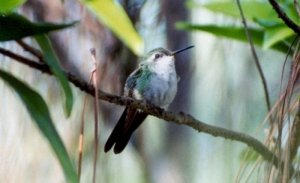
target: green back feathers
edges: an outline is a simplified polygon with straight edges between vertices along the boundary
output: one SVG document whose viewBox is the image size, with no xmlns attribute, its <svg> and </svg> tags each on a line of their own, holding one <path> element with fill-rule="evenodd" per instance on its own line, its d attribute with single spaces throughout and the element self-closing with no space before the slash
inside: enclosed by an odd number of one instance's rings
<svg viewBox="0 0 300 183">
<path fill-rule="evenodd" d="M 151 71 L 146 67 L 148 66 L 143 66 L 141 67 L 129 77 L 128 78 L 126 82 L 126 87 L 128 88 L 129 92 L 129 96 L 132 96 L 132 93 L 134 89 L 136 89 L 142 93 L 145 89 L 149 81 L 151 75 Z"/>
</svg>

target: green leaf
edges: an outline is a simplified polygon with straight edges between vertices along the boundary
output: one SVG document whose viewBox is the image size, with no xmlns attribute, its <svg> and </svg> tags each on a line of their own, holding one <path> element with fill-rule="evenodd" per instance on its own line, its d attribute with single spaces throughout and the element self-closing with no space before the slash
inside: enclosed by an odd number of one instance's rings
<svg viewBox="0 0 300 183">
<path fill-rule="evenodd" d="M 247 19 L 252 21 L 254 19 L 252 18 L 265 19 L 281 21 L 277 18 L 276 14 L 269 3 L 268 2 L 256 1 L 252 0 L 250 1 L 243 1 L 241 2 L 244 14 L 246 18 Z M 187 5 L 190 7 L 202 7 L 216 13 L 219 13 L 236 18 L 240 18 L 241 16 L 239 10 L 237 6 L 236 1 L 216 1 L 200 4 L 192 1 Z"/>
<path fill-rule="evenodd" d="M 246 42 L 247 41 L 247 37 L 246 37 L 244 28 L 243 27 L 229 26 L 208 25 L 195 25 L 183 23 L 179 23 L 175 26 L 180 29 L 197 30 L 208 32 L 213 34 L 217 36 L 220 36 L 229 38 Z M 251 27 L 250 31 L 252 35 L 254 43 L 260 45 L 262 44 L 263 33 L 262 30 L 256 29 L 252 29 Z"/>
<path fill-rule="evenodd" d="M 136 31 L 132 23 L 126 13 L 122 7 L 117 1 L 111 0 L 90 0 L 88 1 L 84 1 L 84 2 L 96 15 L 99 20 L 113 32 L 114 32 L 119 39 L 123 42 L 137 55 L 139 55 L 143 54 L 144 48 L 144 44 L 143 40 Z"/>
<path fill-rule="evenodd" d="M 280 7 L 281 7 L 283 12 L 286 13 L 287 16 L 299 26 L 300 22 L 299 16 L 296 9 L 294 2 L 294 0 L 285 0 L 285 2 L 281 3 L 279 2 Z M 300 2 L 299 0 L 297 0 L 298 2 L 299 4 Z"/>
<path fill-rule="evenodd" d="M 61 139 L 57 131 L 56 130 L 49 113 L 48 107 L 43 99 L 38 93 L 22 82 L 10 74 L 0 69 L 0 76 L 4 81 L 6 83 L 15 90 L 21 99 L 31 117 L 42 133 L 46 138 L 50 144 L 56 155 L 63 169 L 65 175 L 69 183 L 77 183 L 78 181 L 76 173 L 67 152 Z"/>
<path fill-rule="evenodd" d="M 252 20 L 260 26 L 264 28 L 270 28 L 281 25 L 283 24 L 277 21 L 272 21 L 264 19 L 259 19 L 255 18 Z"/>
<path fill-rule="evenodd" d="M 41 23 L 33 23 L 28 20 L 23 16 L 15 13 L 10 13 L 8 14 L 0 14 L 0 41 L 18 40 L 24 37 L 31 36 L 33 35 L 46 33 L 52 31 L 66 28 L 74 25 L 77 22 L 75 22 L 64 24 Z"/>
<path fill-rule="evenodd" d="M 8 12 L 11 11 L 21 5 L 26 1 L 24 0 L 0 0 L 0 13 Z"/>
<path fill-rule="evenodd" d="M 186 23 L 177 23 L 176 26 L 177 28 L 182 29 L 194 31 L 202 31 L 206 32 L 219 36 L 245 42 L 249 42 L 245 33 L 244 27 L 228 26 L 208 25 L 194 25 Z M 253 43 L 261 47 L 263 46 L 264 30 L 258 29 L 251 28 L 247 29 L 249 30 L 252 36 Z M 282 42 L 281 42 L 272 46 L 275 50 L 280 51 L 286 53 L 286 52 L 289 48 L 287 45 Z"/>
<path fill-rule="evenodd" d="M 264 49 L 272 47 L 274 45 L 279 42 L 284 41 L 288 38 L 294 35 L 295 35 L 293 31 L 288 27 L 284 24 L 280 25 L 282 26 L 277 26 L 266 29 L 264 36 L 263 47 Z"/>
<path fill-rule="evenodd" d="M 65 115 L 70 116 L 73 104 L 73 96 L 71 88 L 67 79 L 59 64 L 58 58 L 57 57 L 53 49 L 50 41 L 46 35 L 38 35 L 40 36 L 35 36 L 35 38 L 41 49 L 43 53 L 45 62 L 50 68 L 50 69 L 59 81 L 63 91 L 64 91 L 65 101 Z"/>
</svg>

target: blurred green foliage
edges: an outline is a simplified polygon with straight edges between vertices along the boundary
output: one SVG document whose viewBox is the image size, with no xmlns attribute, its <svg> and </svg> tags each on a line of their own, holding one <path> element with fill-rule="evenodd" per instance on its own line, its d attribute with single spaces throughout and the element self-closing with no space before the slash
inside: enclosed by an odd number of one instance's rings
<svg viewBox="0 0 300 183">
<path fill-rule="evenodd" d="M 206 31 L 211 33 L 217 36 L 222 36 L 228 38 L 245 42 L 247 42 L 247 37 L 245 33 L 244 27 L 225 26 L 215 25 L 195 25 L 187 23 L 181 23 L 183 22 L 175 24 L 177 25 L 175 26 L 180 29 L 185 29 L 194 31 L 195 30 Z M 263 48 L 265 32 L 263 30 L 255 28 L 250 28 L 248 29 L 252 35 L 253 43 Z M 276 44 L 272 45 L 274 49 L 278 51 L 285 52 L 288 50 L 289 46 L 283 42 L 277 42 Z"/>
<path fill-rule="evenodd" d="M 65 100 L 65 112 L 66 116 L 70 116 L 73 104 L 73 96 L 71 88 L 69 84 L 68 80 L 64 74 L 64 73 L 59 64 L 60 63 L 53 49 L 50 41 L 46 35 L 36 35 L 35 38 L 40 47 L 42 51 L 44 56 L 44 60 L 54 75 L 60 83 L 61 87 L 64 92 Z"/>
<path fill-rule="evenodd" d="M 5 1 L 1 0 L 0 3 L 0 42 L 6 41 L 17 40 L 21 39 L 25 37 L 32 36 L 37 42 L 43 54 L 45 62 L 59 82 L 64 93 L 65 101 L 65 115 L 70 116 L 73 104 L 73 96 L 71 88 L 67 79 L 63 72 L 58 59 L 49 39 L 45 34 L 49 32 L 66 28 L 73 26 L 77 22 L 59 24 L 47 23 L 38 23 L 29 21 L 28 19 L 21 15 L 12 11 L 26 1 L 20 0 Z M 27 108 L 28 112 L 41 131 L 49 142 L 59 161 L 62 167 L 68 182 L 78 182 L 78 179 L 64 145 L 52 122 L 47 105 L 39 94 L 29 87 L 24 83 L 8 73 L 4 71 L 0 70 L 0 77 L 13 88 L 18 94 Z M 116 34 L 117 37 L 122 41 L 137 55 L 141 55 L 143 52 L 143 40 L 138 34 L 122 6 L 115 1 L 109 0 L 104 0 L 98 1 L 84 1 L 85 5 L 92 10 L 101 21 Z"/>
<path fill-rule="evenodd" d="M 265 49 L 274 49 L 286 53 L 293 40 L 292 37 L 297 36 L 291 29 L 287 27 L 272 8 L 272 7 L 267 1 L 251 0 L 241 1 L 243 11 L 245 15 L 246 20 L 251 24 L 249 29 L 252 34 L 253 31 L 257 32 L 252 36 L 256 45 L 260 46 Z M 203 31 L 214 34 L 214 35 L 237 40 L 247 42 L 247 39 L 245 39 L 245 32 L 240 30 L 244 29 L 243 25 L 235 25 L 229 26 L 217 25 L 213 23 L 209 25 L 195 25 L 188 23 L 181 23 L 177 25 L 180 29 L 192 30 L 196 30 Z M 189 0 L 188 7 L 193 8 L 202 8 L 207 9 L 213 12 L 213 13 L 220 14 L 231 17 L 237 20 L 241 20 L 241 16 L 238 9 L 237 5 L 235 1 L 216 1 L 200 4 L 190 1 Z M 298 24 L 300 23 L 297 13 L 292 0 L 281 1 L 281 6 L 283 10 L 292 20 Z M 230 28 L 237 35 L 229 34 Z M 261 41 L 256 40 L 261 38 Z"/>
<path fill-rule="evenodd" d="M 46 103 L 43 99 L 39 94 L 24 83 L 16 78 L 10 74 L 0 69 L 0 76 L 8 85 L 14 89 L 14 90 L 19 96 L 26 107 L 28 112 L 33 120 L 40 130 L 41 132 L 46 138 L 49 142 L 59 161 L 62 167 L 68 182 L 73 183 L 78 182 L 77 175 L 69 157 L 66 149 L 53 123 Z"/>
<path fill-rule="evenodd" d="M 66 28 L 73 26 L 75 22 L 67 24 L 37 23 L 33 23 L 31 22 L 21 15 L 14 13 L 7 13 L 0 16 L 0 41 L 17 40 L 29 36 L 34 36 L 40 47 L 44 55 L 44 60 L 60 83 L 65 95 L 65 111 L 67 116 L 70 116 L 73 103 L 73 96 L 71 88 L 67 79 L 63 72 L 56 55 L 47 36 L 43 34 L 54 30 Z M 62 167 L 68 181 L 73 183 L 78 182 L 76 173 L 73 167 L 69 157 L 60 137 L 55 128 L 50 116 L 47 104 L 44 101 L 40 95 L 21 81 L 4 71 L 0 71 L 0 77 L 13 88 L 21 98 L 34 122 L 35 122 L 50 144 L 58 159 Z"/>
<path fill-rule="evenodd" d="M 13 10 L 24 3 L 27 0 L 0 0 L 0 13 L 12 11 Z"/>
</svg>

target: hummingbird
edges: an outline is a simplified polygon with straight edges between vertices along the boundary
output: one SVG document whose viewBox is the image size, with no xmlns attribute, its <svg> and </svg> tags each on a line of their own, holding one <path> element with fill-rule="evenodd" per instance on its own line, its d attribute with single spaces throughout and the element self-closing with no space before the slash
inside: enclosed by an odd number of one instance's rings
<svg viewBox="0 0 300 183">
<path fill-rule="evenodd" d="M 173 100 L 177 92 L 178 77 L 175 68 L 175 55 L 189 49 L 195 46 L 188 46 L 188 47 L 174 51 L 170 51 L 163 48 L 158 48 L 154 49 L 142 57 L 142 61 L 138 68 L 130 74 L 126 81 L 124 89 L 124 96 L 130 97 L 137 100 L 141 100 L 166 109 Z M 147 116 L 148 114 L 139 109 L 135 109 L 130 107 L 126 107 L 115 127 L 111 133 L 104 147 L 104 151 L 107 152 L 114 146 L 114 153 L 118 154 L 122 152 L 128 143 L 132 134 L 141 124 Z"/>
</svg>

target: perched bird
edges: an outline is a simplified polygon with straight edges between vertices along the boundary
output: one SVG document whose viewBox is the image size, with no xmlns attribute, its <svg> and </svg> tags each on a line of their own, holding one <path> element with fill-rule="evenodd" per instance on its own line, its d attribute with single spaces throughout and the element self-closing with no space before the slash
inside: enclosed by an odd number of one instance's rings
<svg viewBox="0 0 300 183">
<path fill-rule="evenodd" d="M 165 108 L 172 102 L 177 92 L 177 86 L 178 80 L 175 68 L 175 55 L 195 46 L 191 46 L 172 52 L 163 48 L 158 48 L 151 51 L 142 58 L 142 61 L 138 68 L 130 74 L 126 81 L 124 89 L 124 96 L 130 97 L 138 100 L 142 100 L 160 107 Z M 126 107 L 123 113 L 108 139 L 103 150 L 107 153 L 114 145 L 114 151 L 116 154 L 122 152 L 128 143 L 133 132 L 137 129 L 147 116 L 142 110 Z"/>
</svg>

